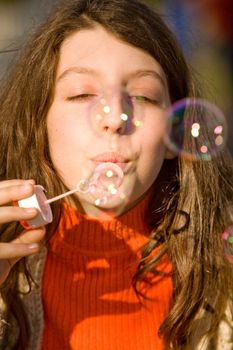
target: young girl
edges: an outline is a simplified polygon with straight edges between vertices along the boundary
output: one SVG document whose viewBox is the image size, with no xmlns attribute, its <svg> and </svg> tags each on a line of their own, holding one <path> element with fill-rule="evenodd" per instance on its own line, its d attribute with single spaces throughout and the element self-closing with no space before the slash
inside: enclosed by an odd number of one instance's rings
<svg viewBox="0 0 233 350">
<path fill-rule="evenodd" d="M 193 160 L 178 155 L 169 150 L 163 141 L 167 126 L 166 111 L 171 104 L 184 98 L 198 96 L 187 65 L 175 39 L 158 14 L 136 0 L 70 0 L 58 8 L 41 28 L 25 51 L 2 90 L 0 99 L 1 145 L 0 221 L 1 225 L 0 262 L 1 298 L 0 349 L 55 350 L 204 349 L 233 350 L 232 325 L 232 264 L 224 252 L 223 234 L 226 240 L 232 221 L 233 176 L 232 161 L 225 149 L 209 161 Z M 75 187 L 84 179 L 96 179 L 101 182 L 104 175 L 95 169 L 110 165 L 110 176 L 121 180 L 121 196 L 115 201 L 110 197 L 102 203 L 104 189 L 97 185 L 94 195 L 84 191 L 52 203 L 53 222 L 46 226 L 24 230 L 19 222 L 31 220 L 39 215 L 35 208 L 23 208 L 11 204 L 33 195 L 35 184 L 43 186 L 49 199 Z M 104 105 L 104 115 L 99 112 Z"/>
</svg>

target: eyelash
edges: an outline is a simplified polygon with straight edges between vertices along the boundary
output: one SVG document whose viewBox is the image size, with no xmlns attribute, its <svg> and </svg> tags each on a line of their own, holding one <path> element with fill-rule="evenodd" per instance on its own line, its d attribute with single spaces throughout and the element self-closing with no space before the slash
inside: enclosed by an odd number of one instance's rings
<svg viewBox="0 0 233 350">
<path fill-rule="evenodd" d="M 128 96 L 129 99 L 133 102 L 148 103 L 153 105 L 157 105 L 158 103 L 158 101 L 147 97 L 142 95 L 137 95 L 139 96 Z M 68 101 L 76 101 L 83 102 L 88 100 L 92 98 L 98 96 L 94 94 L 90 94 L 86 93 L 84 94 L 83 94 L 72 96 L 67 98 Z"/>
<path fill-rule="evenodd" d="M 67 98 L 68 101 L 77 101 L 77 100 L 81 102 L 84 101 L 85 101 L 92 98 L 93 97 L 97 96 L 93 94 L 84 93 L 86 94 L 82 94 L 73 96 Z"/>
<path fill-rule="evenodd" d="M 135 98 L 136 102 L 144 103 L 148 103 L 153 105 L 157 105 L 158 103 L 158 101 L 147 97 L 142 95 L 137 95 L 139 96 L 130 96 L 130 99 L 133 100 L 134 100 Z"/>
</svg>

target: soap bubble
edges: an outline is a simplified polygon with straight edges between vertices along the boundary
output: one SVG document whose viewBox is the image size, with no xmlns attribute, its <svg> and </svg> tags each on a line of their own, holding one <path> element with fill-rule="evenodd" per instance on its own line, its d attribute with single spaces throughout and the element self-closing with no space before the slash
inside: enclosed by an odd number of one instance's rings
<svg viewBox="0 0 233 350">
<path fill-rule="evenodd" d="M 173 104 L 168 113 L 168 128 L 165 137 L 165 142 L 168 148 L 175 153 L 185 157 L 191 160 L 209 160 L 218 155 L 220 151 L 224 148 L 227 138 L 227 124 L 224 116 L 221 110 L 215 105 L 203 99 L 191 98 L 186 98 Z"/>
<path fill-rule="evenodd" d="M 224 254 L 228 261 L 233 264 L 233 224 L 226 229 L 222 235 L 223 242 L 224 246 Z"/>
<path fill-rule="evenodd" d="M 124 209 L 125 205 L 128 201 L 129 195 L 131 194 L 133 182 L 126 178 L 124 173 L 120 166 L 114 163 L 110 162 L 101 162 L 89 175 L 88 177 L 79 181 L 74 189 L 68 191 L 52 198 L 41 201 L 49 208 L 49 204 L 72 194 L 77 193 L 79 196 L 79 198 L 85 199 L 93 204 L 98 207 L 109 209 L 113 209 L 114 207 L 114 215 L 118 215 Z M 124 163 L 122 163 L 122 167 L 125 168 Z M 127 176 L 130 172 L 127 169 Z M 118 210 L 115 210 L 116 207 L 119 207 Z"/>
<path fill-rule="evenodd" d="M 81 180 L 78 184 L 77 187 L 77 191 L 83 193 L 88 193 L 90 189 L 90 181 L 87 179 L 83 179 L 85 180 Z"/>
<path fill-rule="evenodd" d="M 131 133 L 142 125 L 144 113 L 143 109 L 144 109 L 143 103 L 139 103 L 140 96 L 137 97 L 137 103 L 135 103 L 135 97 L 129 95 L 127 91 L 123 89 L 113 89 L 100 93 L 100 95 L 93 100 L 93 103 L 91 103 L 87 111 L 87 117 L 90 123 L 91 128 L 95 131 L 95 133 L 101 137 L 108 135 L 107 131 L 109 127 L 115 127 L 116 129 L 123 130 L 122 133 L 127 134 Z"/>
<path fill-rule="evenodd" d="M 95 205 L 99 207 L 113 208 L 116 206 L 121 205 L 127 200 L 127 196 L 129 195 L 128 191 L 124 191 L 124 186 L 122 186 L 124 179 L 124 175 L 123 171 L 117 164 L 109 162 L 105 162 L 107 163 L 102 163 L 96 167 L 93 175 L 90 180 L 89 192 L 93 199 Z"/>
</svg>

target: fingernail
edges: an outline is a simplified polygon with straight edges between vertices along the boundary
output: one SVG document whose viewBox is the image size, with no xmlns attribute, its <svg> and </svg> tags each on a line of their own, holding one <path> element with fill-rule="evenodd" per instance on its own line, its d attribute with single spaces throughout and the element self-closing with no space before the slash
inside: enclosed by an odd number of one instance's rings
<svg viewBox="0 0 233 350">
<path fill-rule="evenodd" d="M 35 243 L 28 245 L 28 249 L 33 250 L 38 250 L 39 248 L 39 244 Z"/>
</svg>

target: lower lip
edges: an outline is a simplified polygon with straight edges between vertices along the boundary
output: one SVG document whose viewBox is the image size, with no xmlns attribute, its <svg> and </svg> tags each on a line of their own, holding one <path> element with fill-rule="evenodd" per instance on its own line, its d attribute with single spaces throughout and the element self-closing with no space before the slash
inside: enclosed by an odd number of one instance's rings
<svg viewBox="0 0 233 350">
<path fill-rule="evenodd" d="M 100 161 L 102 162 L 98 161 L 94 161 L 95 165 L 97 166 L 101 164 L 108 163 L 112 163 L 117 165 L 118 166 L 124 171 L 129 163 L 130 162 L 125 163 L 117 162 L 106 162 Z"/>
</svg>

